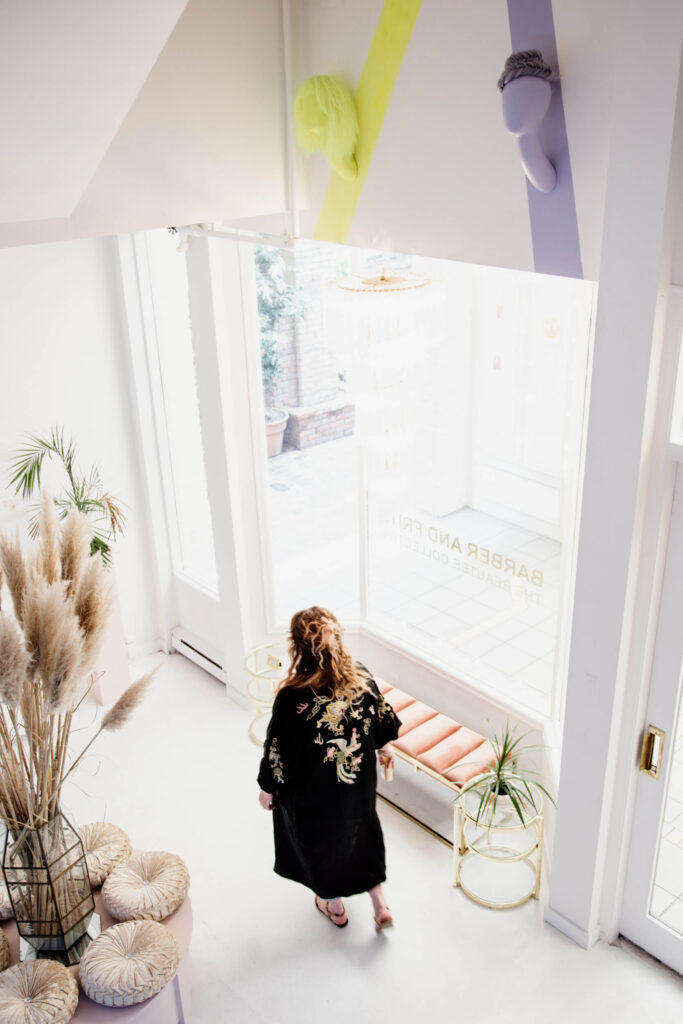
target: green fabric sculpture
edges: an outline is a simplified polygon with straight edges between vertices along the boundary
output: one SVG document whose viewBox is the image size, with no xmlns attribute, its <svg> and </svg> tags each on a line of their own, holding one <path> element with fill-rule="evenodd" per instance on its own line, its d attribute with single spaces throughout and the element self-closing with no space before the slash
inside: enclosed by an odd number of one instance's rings
<svg viewBox="0 0 683 1024">
<path fill-rule="evenodd" d="M 308 155 L 315 151 L 321 151 L 336 173 L 348 181 L 356 180 L 358 169 L 355 152 L 359 136 L 358 118 L 352 94 L 344 81 L 340 77 L 322 75 L 307 79 L 298 90 L 293 103 L 293 112 L 297 142 Z"/>
</svg>

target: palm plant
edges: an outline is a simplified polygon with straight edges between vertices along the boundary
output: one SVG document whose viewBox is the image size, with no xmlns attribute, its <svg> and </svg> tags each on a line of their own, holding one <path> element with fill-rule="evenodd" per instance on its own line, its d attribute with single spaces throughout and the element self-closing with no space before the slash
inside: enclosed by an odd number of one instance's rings
<svg viewBox="0 0 683 1024">
<path fill-rule="evenodd" d="M 519 759 L 532 752 L 546 749 L 543 745 L 523 743 L 528 734 L 517 735 L 517 726 L 511 726 L 509 720 L 500 734 L 493 732 L 491 743 L 495 756 L 485 771 L 474 778 L 463 787 L 462 793 L 473 791 L 479 799 L 475 820 L 477 825 L 482 824 L 489 827 L 495 826 L 495 816 L 499 798 L 504 797 L 508 798 L 522 825 L 526 825 L 525 812 L 531 809 L 537 814 L 540 810 L 534 790 L 541 791 L 554 804 L 554 799 L 539 779 L 543 778 L 535 769 L 528 767 L 520 768 Z"/>
<path fill-rule="evenodd" d="M 103 486 L 97 466 L 92 466 L 87 476 L 77 468 L 75 444 L 72 438 L 66 440 L 63 428 L 53 427 L 48 438 L 29 434 L 23 447 L 18 450 L 12 458 L 10 468 L 11 477 L 10 484 L 26 500 L 30 499 L 36 489 L 41 488 L 41 477 L 45 459 L 55 459 L 62 463 L 68 482 L 64 494 L 54 500 L 60 519 L 64 519 L 73 506 L 88 518 L 92 523 L 91 554 L 99 553 L 105 566 L 111 563 L 111 546 L 118 534 L 122 534 L 125 523 L 125 517 L 120 504 Z M 29 535 L 34 539 L 38 536 L 40 517 L 40 505 L 33 505 L 29 523 Z"/>
</svg>

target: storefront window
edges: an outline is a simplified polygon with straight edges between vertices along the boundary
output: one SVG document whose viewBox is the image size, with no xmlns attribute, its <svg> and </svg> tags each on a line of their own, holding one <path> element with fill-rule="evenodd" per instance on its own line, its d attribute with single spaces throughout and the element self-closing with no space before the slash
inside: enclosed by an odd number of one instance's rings
<svg viewBox="0 0 683 1024">
<path fill-rule="evenodd" d="M 560 673 L 568 625 L 568 607 L 593 294 L 591 283 L 308 243 L 284 255 L 287 287 L 300 298 L 300 309 L 280 324 L 278 405 L 289 412 L 282 453 L 268 458 L 270 533 L 277 626 L 282 626 L 296 608 L 312 603 L 327 604 L 347 621 L 356 620 L 478 685 L 501 690 L 514 700 L 551 715 L 554 684 Z"/>
</svg>

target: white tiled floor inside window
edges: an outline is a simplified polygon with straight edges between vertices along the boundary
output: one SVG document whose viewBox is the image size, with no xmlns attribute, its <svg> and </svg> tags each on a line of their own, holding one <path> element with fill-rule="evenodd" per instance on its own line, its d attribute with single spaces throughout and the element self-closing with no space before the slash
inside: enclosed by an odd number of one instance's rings
<svg viewBox="0 0 683 1024">
<path fill-rule="evenodd" d="M 246 738 L 250 715 L 227 698 L 224 687 L 180 655 L 154 655 L 136 666 L 139 672 L 158 662 L 162 665 L 151 694 L 124 731 L 102 735 L 65 799 L 65 811 L 78 824 L 105 818 L 127 829 L 136 848 L 169 850 L 182 856 L 190 867 L 194 928 L 191 946 L 195 1024 L 341 1024 L 350 1020 L 412 1024 L 416 1021 L 469 1020 L 490 1024 L 602 1024 L 607 1017 L 629 1024 L 679 1019 L 683 984 L 679 976 L 633 950 L 599 943 L 587 952 L 542 921 L 542 905 L 533 901 L 512 911 L 498 912 L 474 904 L 451 885 L 451 855 L 448 848 L 385 806 L 379 805 L 387 849 L 388 875 L 386 894 L 397 924 L 393 931 L 377 937 L 370 916 L 369 900 L 361 894 L 348 900 L 350 926 L 338 932 L 315 910 L 310 892 L 273 874 L 271 817 L 258 806 L 255 778 L 260 751 Z M 85 718 L 92 724 L 92 707 Z"/>
<path fill-rule="evenodd" d="M 673 760 L 669 779 L 660 846 L 651 904 L 651 914 L 683 935 L 683 715 L 679 714 L 677 730 L 673 738 L 674 746 Z"/>
<path fill-rule="evenodd" d="M 548 714 L 554 673 L 560 604 L 561 548 L 559 542 L 468 507 L 438 518 L 418 508 L 409 510 L 398 504 L 396 516 L 369 532 L 368 621 L 425 653 L 480 681 L 513 694 L 521 702 Z M 356 441 L 351 437 L 303 450 L 287 450 L 268 462 L 271 541 L 275 578 L 276 609 L 283 625 L 296 609 L 315 603 L 331 607 L 342 621 L 359 618 L 358 502 L 356 476 Z"/>
</svg>

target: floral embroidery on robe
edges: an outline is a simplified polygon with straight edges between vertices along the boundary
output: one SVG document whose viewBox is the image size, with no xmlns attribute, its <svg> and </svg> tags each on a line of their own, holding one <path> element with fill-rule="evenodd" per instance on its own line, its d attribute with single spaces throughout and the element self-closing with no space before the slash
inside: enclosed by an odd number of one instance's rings
<svg viewBox="0 0 683 1024">
<path fill-rule="evenodd" d="M 352 704 L 324 689 L 314 691 L 309 687 L 281 689 L 276 698 L 258 776 L 260 789 L 273 794 L 273 822 L 275 845 L 275 872 L 305 885 L 324 898 L 366 891 L 385 879 L 385 859 L 382 832 L 376 808 L 377 760 L 375 751 L 397 737 L 400 721 L 368 675 L 368 689 Z"/>
<path fill-rule="evenodd" d="M 278 784 L 283 785 L 285 780 L 282 768 L 282 761 L 280 753 L 278 749 L 278 742 L 275 736 L 270 741 L 268 755 L 269 764 L 272 771 L 273 777 Z"/>
</svg>

